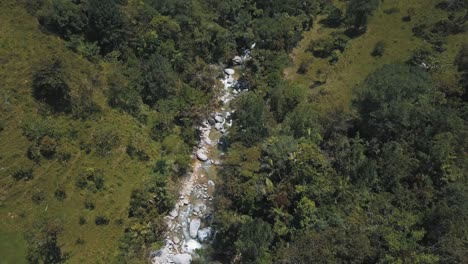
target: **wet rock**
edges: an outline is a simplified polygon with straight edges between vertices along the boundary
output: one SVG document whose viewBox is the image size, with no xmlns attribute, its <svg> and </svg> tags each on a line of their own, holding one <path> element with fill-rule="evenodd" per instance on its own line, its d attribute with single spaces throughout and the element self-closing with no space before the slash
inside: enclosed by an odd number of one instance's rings
<svg viewBox="0 0 468 264">
<path fill-rule="evenodd" d="M 197 234 L 200 227 L 201 223 L 200 219 L 192 219 L 190 223 L 189 232 L 190 238 L 191 236 L 194 240 L 197 236 Z"/>
<path fill-rule="evenodd" d="M 172 257 L 172 261 L 176 264 L 190 264 L 192 262 L 192 258 L 190 254 L 184 253 L 185 254 L 181 254 L 173 255 Z"/>
<path fill-rule="evenodd" d="M 202 229 L 198 230 L 198 240 L 203 243 L 207 241 L 211 238 L 213 231 L 211 227 L 209 227 Z"/>
<path fill-rule="evenodd" d="M 236 72 L 232 69 L 228 68 L 224 70 L 225 73 L 229 75 L 232 75 Z"/>
<path fill-rule="evenodd" d="M 211 180 L 208 181 L 208 186 L 213 186 L 214 188 L 215 184 L 212 180 Z"/>
</svg>

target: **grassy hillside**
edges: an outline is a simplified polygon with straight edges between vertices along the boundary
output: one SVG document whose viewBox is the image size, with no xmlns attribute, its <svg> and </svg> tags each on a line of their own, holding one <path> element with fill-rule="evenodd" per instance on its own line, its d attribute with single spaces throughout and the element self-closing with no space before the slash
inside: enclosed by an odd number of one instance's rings
<svg viewBox="0 0 468 264">
<path fill-rule="evenodd" d="M 3 263 L 24 263 L 27 245 L 24 234 L 37 232 L 39 226 L 51 221 L 57 223 L 62 230 L 58 238 L 63 252 L 70 254 L 70 263 L 108 263 L 116 251 L 127 217 L 130 193 L 133 188 L 140 187 L 150 171 L 151 163 L 131 159 L 126 152 L 126 146 L 131 141 L 149 155 L 151 161 L 159 155 L 159 145 L 148 138 L 148 128 L 144 127 L 132 117 L 108 107 L 105 98 L 106 69 L 113 67 L 109 62 L 97 66 L 65 48 L 65 42 L 58 37 L 41 32 L 36 19 L 12 1 L 1 1 L 0 27 L 0 147 L 0 253 Z M 83 86 L 92 85 L 92 99 L 101 110 L 90 118 L 83 120 L 64 114 L 49 114 L 31 97 L 32 89 L 31 85 L 33 71 L 48 57 L 53 55 L 61 57 L 67 67 L 67 76 L 72 92 Z M 56 140 L 58 157 L 50 159 L 42 158 L 37 162 L 27 159 L 28 148 L 35 144 L 25 136 L 25 129 L 28 125 L 36 129 L 44 126 L 55 131 L 58 135 Z M 96 135 L 113 131 L 119 139 L 108 155 L 98 154 L 95 147 Z M 77 179 L 91 173 L 99 174 L 104 180 L 104 186 L 99 189 L 94 187 L 92 181 L 88 181 L 88 186 L 82 189 L 76 186 Z M 28 181 L 16 180 L 11 176 L 21 170 L 32 170 L 33 179 Z M 96 226 L 95 217 L 101 215 L 107 217 L 111 222 L 107 225 Z M 96 207 L 92 210 L 85 208 L 85 201 L 91 202 Z M 80 217 L 84 218 L 86 223 L 80 225 Z"/>
<path fill-rule="evenodd" d="M 303 39 L 290 55 L 294 63 L 284 71 L 285 76 L 293 82 L 310 86 L 317 81 L 325 83 L 321 86 L 312 89 L 312 98 L 319 108 L 329 111 L 340 109 L 348 109 L 352 98 L 352 89 L 370 73 L 385 64 L 406 62 L 410 57 L 413 51 L 419 48 L 431 48 L 430 43 L 413 35 L 412 28 L 417 25 L 423 23 L 429 25 L 447 18 L 449 12 L 436 8 L 436 4 L 442 1 L 436 0 L 394 0 L 392 1 L 383 1 L 368 22 L 368 29 L 363 35 L 349 40 L 343 53 L 338 52 L 338 61 L 332 65 L 325 59 L 314 57 L 311 52 L 307 50 L 311 42 L 325 38 L 331 35 L 343 33 L 346 29 L 340 28 L 330 28 L 323 25 L 324 15 L 318 18 L 313 29 L 303 34 Z M 466 38 L 466 34 L 450 35 L 445 46 L 446 50 L 441 53 L 437 53 L 437 59 L 444 67 L 440 70 L 443 75 L 454 75 L 456 71 L 453 65 L 454 58 Z M 371 54 L 378 41 L 384 41 L 385 51 L 381 57 L 373 57 Z M 345 12 L 345 3 L 341 1 L 335 1 L 335 5 Z M 303 62 L 307 67 L 307 72 L 303 74 L 297 72 Z M 411 21 L 407 22 L 402 21 L 403 17 L 407 16 L 408 12 L 412 13 Z M 454 76 L 440 76 L 449 80 Z"/>
</svg>

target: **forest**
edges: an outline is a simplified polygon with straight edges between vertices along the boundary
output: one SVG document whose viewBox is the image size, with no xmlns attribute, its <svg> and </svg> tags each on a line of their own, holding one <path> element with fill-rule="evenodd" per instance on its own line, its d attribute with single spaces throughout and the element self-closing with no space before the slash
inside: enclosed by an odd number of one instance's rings
<svg viewBox="0 0 468 264">
<path fill-rule="evenodd" d="M 226 152 L 218 169 L 214 199 L 213 225 L 216 233 L 211 243 L 196 253 L 193 263 L 468 263 L 468 0 L 225 0 L 6 0 L 0 2 L 0 254 L 0 263 L 151 263 L 150 254 L 163 246 L 167 227 L 164 220 L 177 202 L 180 182 L 192 169 L 192 151 L 201 136 L 196 127 L 214 111 L 224 106 L 218 97 L 223 67 L 233 67 L 232 57 L 249 50 L 251 58 L 240 67 L 239 81 L 250 89 L 233 100 L 232 128 L 221 139 Z"/>
</svg>

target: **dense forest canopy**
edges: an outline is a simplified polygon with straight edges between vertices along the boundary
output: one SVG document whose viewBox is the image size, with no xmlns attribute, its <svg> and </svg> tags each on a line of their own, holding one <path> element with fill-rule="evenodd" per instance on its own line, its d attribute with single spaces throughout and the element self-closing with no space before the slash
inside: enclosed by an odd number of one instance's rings
<svg viewBox="0 0 468 264">
<path fill-rule="evenodd" d="M 17 27 L 28 33 L 23 46 L 18 44 L 21 34 L 11 36 L 16 44 L 2 43 L 0 77 L 6 80 L 1 96 L 5 104 L 0 107 L 0 137 L 5 146 L 0 162 L 12 164 L 2 166 L 0 211 L 9 217 L 0 227 L 1 240 L 17 219 L 20 223 L 15 229 L 25 245 L 24 258 L 30 263 L 75 263 L 89 257 L 99 257 L 96 262 L 119 263 L 146 263 L 150 252 L 161 247 L 166 226 L 164 220 L 177 199 L 176 183 L 191 169 L 191 153 L 199 138 L 197 127 L 211 111 L 223 106 L 217 97 L 220 89 L 221 66 L 232 66 L 232 58 L 250 48 L 250 59 L 243 63 L 238 80 L 250 90 L 234 99 L 233 127 L 222 139 L 227 151 L 220 168 L 216 189 L 214 222 L 217 233 L 211 246 L 199 252 L 199 263 L 468 263 L 468 122 L 468 44 L 466 40 L 468 25 L 468 2 L 463 0 L 405 1 L 353 0 L 345 1 L 319 0 L 292 1 L 284 0 L 190 0 L 11 0 L 1 4 L 6 28 L 0 38 L 7 37 Z M 352 91 L 346 106 L 322 107 L 335 91 L 327 88 L 335 74 L 348 81 L 342 61 L 363 72 L 358 82 L 349 81 L 342 89 Z M 402 39 L 374 39 L 375 30 L 391 16 Z M 112 240 L 113 245 L 104 252 L 80 256 L 83 247 L 98 247 Z M 391 58 L 392 45 L 407 43 L 405 37 L 420 44 L 397 51 L 399 57 Z M 364 40 L 373 42 L 366 54 L 351 54 Z M 356 65 L 361 57 L 369 58 L 373 63 Z M 429 11 L 415 10 L 414 6 L 430 5 Z M 293 74 L 286 72 L 287 67 L 296 67 Z M 21 142 L 12 146 L 10 137 Z M 29 21 L 22 28 L 19 19 Z M 105 234 L 97 238 L 88 233 Z"/>
</svg>

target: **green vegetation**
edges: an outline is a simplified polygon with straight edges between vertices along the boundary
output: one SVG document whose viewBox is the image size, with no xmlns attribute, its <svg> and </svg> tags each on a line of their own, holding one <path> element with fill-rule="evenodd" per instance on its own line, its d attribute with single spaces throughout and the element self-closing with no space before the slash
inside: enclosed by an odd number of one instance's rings
<svg viewBox="0 0 468 264">
<path fill-rule="evenodd" d="M 340 1 L 312 0 L 298 1 L 124 0 L 7 0 L 1 2 L 0 27 L 0 133 L 0 254 L 7 263 L 145 263 L 149 252 L 161 246 L 166 226 L 163 218 L 173 207 L 180 178 L 190 170 L 190 153 L 197 140 L 196 128 L 205 116 L 221 105 L 216 98 L 222 63 L 231 64 L 231 58 L 256 43 L 249 60 L 242 67 L 240 82 L 250 88 L 234 100 L 233 126 L 223 139 L 227 151 L 219 171 L 220 181 L 216 184 L 215 241 L 207 250 L 203 260 L 238 263 L 463 263 L 468 261 L 466 250 L 468 209 L 467 139 L 468 58 L 466 1 L 420 0 L 395 1 L 363 0 Z"/>
</svg>

